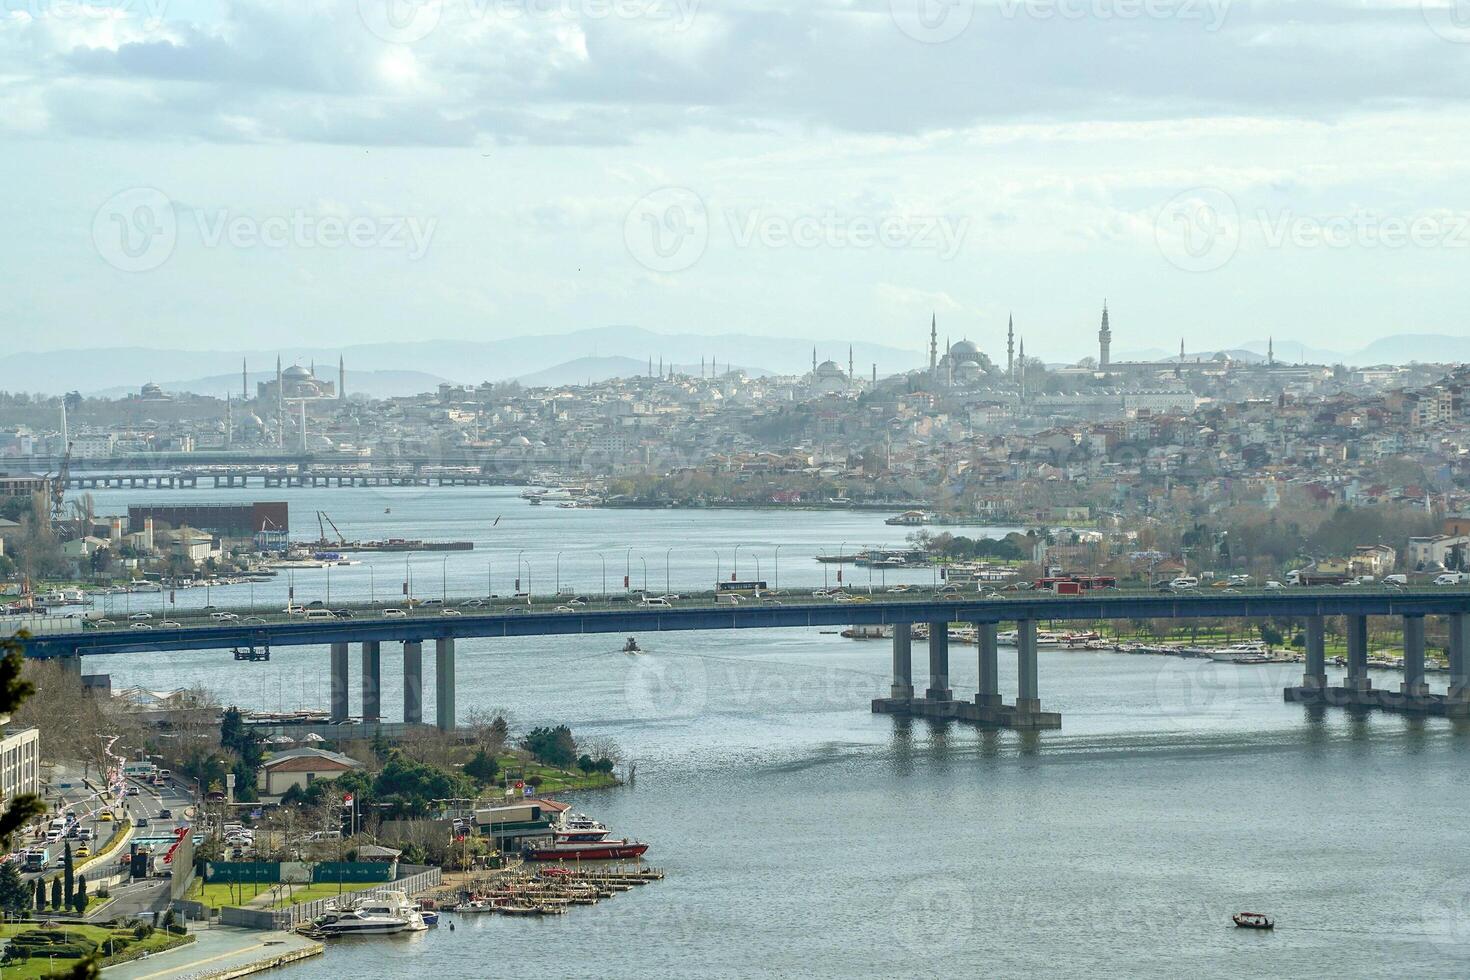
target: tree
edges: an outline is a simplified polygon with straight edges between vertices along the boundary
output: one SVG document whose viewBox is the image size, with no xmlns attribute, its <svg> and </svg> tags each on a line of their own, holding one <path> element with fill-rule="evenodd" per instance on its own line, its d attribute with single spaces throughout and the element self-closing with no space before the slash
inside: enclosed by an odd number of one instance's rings
<svg viewBox="0 0 1470 980">
<path fill-rule="evenodd" d="M 64 896 L 64 907 L 71 907 L 73 903 L 75 888 L 74 861 L 71 844 L 68 840 L 64 845 L 63 866 Z"/>
<path fill-rule="evenodd" d="M 538 760 L 546 764 L 560 768 L 569 768 L 575 763 L 577 756 L 576 743 L 569 728 L 563 725 L 552 728 L 538 728 L 529 733 L 524 740 L 524 747 Z"/>
<path fill-rule="evenodd" d="M 22 677 L 25 662 L 19 644 L 11 640 L 0 641 L 0 649 L 5 653 L 0 659 L 0 714 L 13 714 L 35 690 L 35 686 Z M 21 794 L 12 799 L 0 817 L 0 850 L 11 851 L 14 835 L 33 818 L 46 812 L 44 802 L 36 794 Z"/>
<path fill-rule="evenodd" d="M 499 764 L 497 759 L 482 747 L 464 766 L 464 773 L 482 786 L 493 784 L 499 775 Z"/>
<path fill-rule="evenodd" d="M 63 901 L 63 885 L 60 877 L 56 877 L 51 880 L 50 897 L 50 904 L 53 910 L 60 910 L 64 908 Z"/>
<path fill-rule="evenodd" d="M 34 896 L 28 883 L 23 880 L 15 862 L 5 862 L 0 868 L 0 907 L 7 916 L 19 916 L 32 905 Z"/>
<path fill-rule="evenodd" d="M 34 905 L 35 909 L 39 914 L 47 910 L 47 899 L 44 879 L 39 877 L 35 880 L 34 897 Z"/>
<path fill-rule="evenodd" d="M 81 874 L 77 876 L 76 885 L 76 895 L 81 899 L 84 910 L 88 896 L 87 893 L 87 883 L 85 874 Z"/>
</svg>

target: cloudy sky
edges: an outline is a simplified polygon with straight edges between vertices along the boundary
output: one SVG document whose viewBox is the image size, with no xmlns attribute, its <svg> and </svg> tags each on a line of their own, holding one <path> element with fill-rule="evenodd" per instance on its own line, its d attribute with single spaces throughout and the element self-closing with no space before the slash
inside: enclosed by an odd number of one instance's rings
<svg viewBox="0 0 1470 980">
<path fill-rule="evenodd" d="M 9 349 L 146 345 L 196 348 L 354 343 L 409 337 L 499 337 L 629 322 L 662 332 L 741 332 L 922 346 L 933 309 L 944 333 L 998 348 L 1011 312 L 1031 352 L 1056 361 L 1091 353 L 1102 299 L 1112 306 L 1116 349 L 1224 346 L 1271 336 L 1344 351 L 1393 333 L 1465 333 L 1470 260 L 1470 0 L 1300 2 L 1217 0 L 0 0 L 0 312 Z"/>
</svg>

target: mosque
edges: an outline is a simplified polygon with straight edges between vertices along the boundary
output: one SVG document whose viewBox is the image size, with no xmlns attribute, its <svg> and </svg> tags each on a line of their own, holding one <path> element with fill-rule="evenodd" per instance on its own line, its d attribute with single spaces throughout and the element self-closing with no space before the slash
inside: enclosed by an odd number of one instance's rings
<svg viewBox="0 0 1470 980">
<path fill-rule="evenodd" d="M 315 377 L 314 365 L 310 368 L 294 365 L 283 370 L 278 356 L 275 380 L 257 383 L 257 401 L 265 404 L 290 400 L 312 400 L 339 399 L 345 397 L 345 362 L 339 361 L 339 383 Z"/>
<path fill-rule="evenodd" d="M 937 314 L 931 318 L 930 354 L 928 370 L 929 380 L 937 386 L 954 387 L 972 387 L 997 383 L 1009 379 L 1014 372 L 1014 329 L 1011 323 L 1006 370 L 1003 374 L 995 363 L 972 341 L 964 339 L 951 344 L 946 340 L 945 351 L 941 356 L 937 331 Z"/>
</svg>

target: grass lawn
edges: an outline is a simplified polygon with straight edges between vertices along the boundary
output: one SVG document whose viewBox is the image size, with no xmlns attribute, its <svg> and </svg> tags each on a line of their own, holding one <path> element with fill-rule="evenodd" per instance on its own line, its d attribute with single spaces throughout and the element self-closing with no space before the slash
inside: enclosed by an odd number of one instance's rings
<svg viewBox="0 0 1470 980">
<path fill-rule="evenodd" d="M 279 886 L 268 883 L 245 883 L 241 884 L 213 883 L 202 885 L 196 880 L 189 893 L 188 898 L 215 907 L 248 905 L 257 895 L 266 896 Z M 275 908 L 284 908 L 288 906 L 382 886 L 387 883 L 346 883 L 339 887 L 338 883 L 320 883 L 292 885 L 289 889 L 282 887 L 278 894 L 268 907 Z"/>
<path fill-rule="evenodd" d="M 152 954 L 194 941 L 192 936 L 177 936 L 158 930 L 145 940 L 133 940 L 131 931 L 115 931 L 103 926 L 66 925 L 61 931 L 85 937 L 95 943 L 102 944 L 111 936 L 130 939 L 129 947 L 107 962 L 111 965 L 137 958 L 145 952 Z M 54 969 L 58 972 L 67 971 L 76 963 L 76 959 L 57 959 L 53 962 L 49 957 L 37 957 L 26 961 L 15 961 L 0 970 L 8 980 L 45 977 Z M 11 923 L 0 926 L 0 937 L 7 939 L 20 933 L 36 929 L 36 923 Z"/>
</svg>

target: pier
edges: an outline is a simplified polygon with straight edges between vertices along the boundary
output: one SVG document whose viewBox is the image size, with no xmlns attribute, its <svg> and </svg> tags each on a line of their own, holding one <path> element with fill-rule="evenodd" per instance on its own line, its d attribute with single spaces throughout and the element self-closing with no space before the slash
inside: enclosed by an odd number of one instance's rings
<svg viewBox="0 0 1470 980">
<path fill-rule="evenodd" d="M 1347 674 L 1341 686 L 1328 686 L 1325 669 L 1325 630 L 1322 616 L 1308 617 L 1306 631 L 1306 660 L 1302 684 L 1284 689 L 1285 701 L 1305 704 L 1462 718 L 1470 718 L 1470 660 L 1467 656 L 1469 614 L 1454 613 L 1447 616 L 1449 631 L 1449 681 L 1445 694 L 1431 693 L 1425 675 L 1425 615 L 1403 616 L 1403 648 L 1404 678 L 1398 689 L 1375 689 L 1368 675 L 1368 633 L 1366 615 L 1347 616 Z"/>
</svg>

